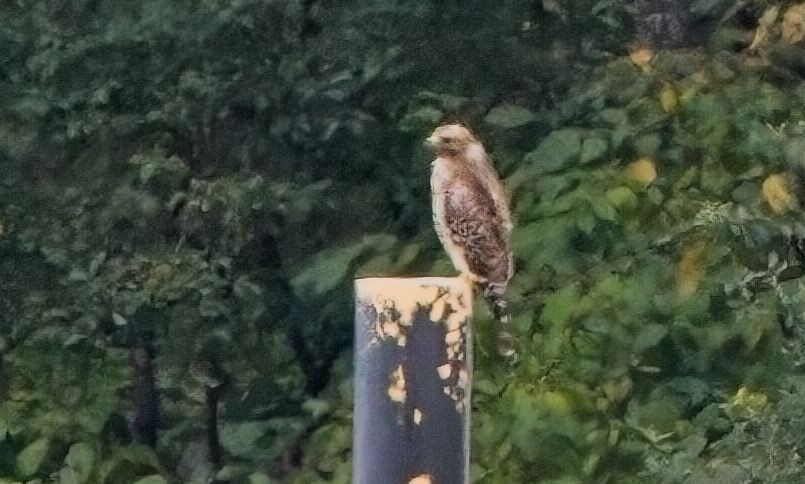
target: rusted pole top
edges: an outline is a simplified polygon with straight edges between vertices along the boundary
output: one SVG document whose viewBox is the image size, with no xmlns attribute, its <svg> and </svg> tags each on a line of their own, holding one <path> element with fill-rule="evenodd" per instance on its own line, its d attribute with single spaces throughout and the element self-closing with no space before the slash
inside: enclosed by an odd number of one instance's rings
<svg viewBox="0 0 805 484">
<path fill-rule="evenodd" d="M 471 333 L 472 287 L 462 278 L 372 278 L 356 280 L 355 356 L 356 384 L 354 417 L 353 484 L 469 484 L 470 377 L 472 368 L 472 337 Z"/>
</svg>

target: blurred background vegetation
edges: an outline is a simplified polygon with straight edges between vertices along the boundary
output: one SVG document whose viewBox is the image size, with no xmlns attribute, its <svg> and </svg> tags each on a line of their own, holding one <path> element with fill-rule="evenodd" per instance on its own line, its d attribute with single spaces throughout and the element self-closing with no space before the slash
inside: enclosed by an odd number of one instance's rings
<svg viewBox="0 0 805 484">
<path fill-rule="evenodd" d="M 477 2 L 466 0 L 7 0 L 0 10 L 0 482 L 142 484 L 224 482 L 256 484 L 350 482 L 352 279 L 360 275 L 446 275 L 454 273 L 431 228 L 428 187 L 429 160 L 420 142 L 439 122 L 462 120 L 481 137 L 511 189 L 516 217 L 516 273 L 511 294 L 521 358 L 513 368 L 496 356 L 489 314 L 478 307 L 472 460 L 473 476 L 478 483 L 805 483 L 805 320 L 805 295 L 799 279 L 803 248 L 802 177 L 805 172 L 805 4 L 779 0 L 516 0 Z"/>
</svg>

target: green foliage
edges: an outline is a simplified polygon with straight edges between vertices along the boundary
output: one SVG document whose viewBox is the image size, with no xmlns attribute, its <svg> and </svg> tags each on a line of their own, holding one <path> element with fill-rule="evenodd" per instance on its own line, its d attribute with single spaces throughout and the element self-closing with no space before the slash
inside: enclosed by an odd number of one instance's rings
<svg viewBox="0 0 805 484">
<path fill-rule="evenodd" d="M 750 24 L 772 5 L 787 9 L 791 2 L 750 1 L 735 13 L 725 1 L 692 1 L 694 17 L 715 32 L 708 46 L 653 53 L 647 64 L 629 57 L 632 28 L 630 2 L 584 0 L 474 4 L 459 2 L 204 0 L 80 1 L 7 1 L 0 9 L 0 275 L 0 482 L 155 484 L 165 482 L 350 483 L 352 280 L 356 277 L 454 274 L 430 227 L 425 135 L 445 118 L 465 121 L 483 138 L 514 196 L 516 270 L 509 295 L 520 360 L 511 367 L 496 357 L 494 328 L 484 308 L 478 308 L 472 450 L 474 480 L 479 483 L 684 482 L 802 482 L 801 463 L 777 457 L 802 454 L 802 385 L 794 370 L 805 362 L 804 294 L 799 280 L 782 281 L 795 259 L 789 238 L 805 236 L 801 215 L 805 103 L 800 46 L 784 45 L 776 19 L 767 44 L 749 54 Z M 138 442 L 134 422 L 143 385 L 133 363 L 140 342 L 152 352 L 160 415 L 154 449 Z M 218 394 L 220 462 L 214 462 L 207 440 L 209 394 Z"/>
<path fill-rule="evenodd" d="M 50 448 L 50 440 L 47 438 L 41 438 L 26 446 L 17 454 L 16 461 L 17 471 L 21 476 L 30 477 L 34 475 L 42 467 Z"/>
<path fill-rule="evenodd" d="M 525 163 L 535 165 L 535 170 L 538 174 L 549 173 L 561 170 L 577 162 L 582 150 L 582 140 L 580 135 L 576 130 L 570 129 L 563 129 L 551 133 L 544 139 L 534 151 L 528 153 L 524 159 Z"/>
<path fill-rule="evenodd" d="M 491 126 L 506 129 L 516 128 L 530 123 L 536 119 L 535 115 L 528 110 L 520 106 L 506 103 L 493 107 L 484 118 L 485 123 Z"/>
</svg>

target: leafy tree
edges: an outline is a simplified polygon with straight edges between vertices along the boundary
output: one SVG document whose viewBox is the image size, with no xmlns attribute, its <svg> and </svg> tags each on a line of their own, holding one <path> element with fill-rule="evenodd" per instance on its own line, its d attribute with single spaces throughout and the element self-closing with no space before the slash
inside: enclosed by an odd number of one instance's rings
<svg viewBox="0 0 805 484">
<path fill-rule="evenodd" d="M 514 196 L 517 269 L 511 293 L 520 361 L 512 368 L 495 356 L 490 317 L 478 307 L 472 469 L 477 482 L 735 482 L 752 479 L 799 483 L 802 471 L 790 461 L 775 458 L 801 450 L 801 382 L 797 372 L 805 357 L 801 294 L 803 169 L 802 5 L 787 1 L 732 2 L 509 1 L 496 5 L 454 0 L 424 2 L 297 0 L 18 1 L 0 6 L 0 275 L 0 482 L 129 483 L 193 482 L 276 483 L 350 482 L 352 283 L 354 276 L 453 274 L 430 227 L 424 136 L 442 120 L 463 120 L 483 138 Z M 650 25 L 689 29 L 694 45 L 679 46 Z"/>
</svg>

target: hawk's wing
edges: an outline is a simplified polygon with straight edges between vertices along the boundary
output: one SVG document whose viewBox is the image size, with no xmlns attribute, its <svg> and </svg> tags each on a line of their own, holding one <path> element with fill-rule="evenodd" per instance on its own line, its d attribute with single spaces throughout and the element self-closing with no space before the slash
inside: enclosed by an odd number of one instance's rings
<svg viewBox="0 0 805 484">
<path fill-rule="evenodd" d="M 443 193 L 444 227 L 444 235 L 450 238 L 455 246 L 453 250 L 459 250 L 471 273 L 477 277 L 493 283 L 506 283 L 511 276 L 511 251 L 509 245 L 507 219 L 505 215 L 498 213 L 499 209 L 492 196 L 477 180 L 460 177 L 451 182 Z"/>
</svg>

